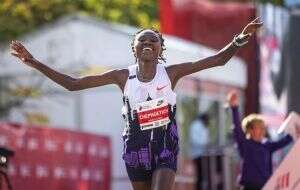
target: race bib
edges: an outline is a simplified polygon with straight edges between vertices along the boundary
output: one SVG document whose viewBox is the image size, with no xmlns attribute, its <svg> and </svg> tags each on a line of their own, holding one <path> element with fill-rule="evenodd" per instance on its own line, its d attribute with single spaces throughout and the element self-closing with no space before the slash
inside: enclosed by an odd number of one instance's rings
<svg viewBox="0 0 300 190">
<path fill-rule="evenodd" d="M 146 130 L 154 128 L 161 127 L 167 125 L 170 121 L 169 116 L 169 112 L 168 103 L 162 98 L 152 100 L 136 104 L 136 108 L 138 117 L 139 125 L 140 123 L 141 130 Z"/>
</svg>

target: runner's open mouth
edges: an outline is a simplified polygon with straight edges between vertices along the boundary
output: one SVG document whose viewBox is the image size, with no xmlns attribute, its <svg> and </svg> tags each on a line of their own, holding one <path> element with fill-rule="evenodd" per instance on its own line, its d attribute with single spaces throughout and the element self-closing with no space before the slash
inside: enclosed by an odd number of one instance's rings
<svg viewBox="0 0 300 190">
<path fill-rule="evenodd" d="M 149 47 L 145 47 L 144 46 L 143 51 L 153 51 L 153 49 Z"/>
</svg>

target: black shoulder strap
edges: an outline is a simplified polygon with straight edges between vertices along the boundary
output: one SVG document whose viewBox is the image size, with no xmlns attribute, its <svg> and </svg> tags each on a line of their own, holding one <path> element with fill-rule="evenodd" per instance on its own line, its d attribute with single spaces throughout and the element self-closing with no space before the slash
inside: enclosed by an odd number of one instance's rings
<svg viewBox="0 0 300 190">
<path fill-rule="evenodd" d="M 128 77 L 128 79 L 132 79 L 136 78 L 136 75 L 132 75 Z"/>
</svg>

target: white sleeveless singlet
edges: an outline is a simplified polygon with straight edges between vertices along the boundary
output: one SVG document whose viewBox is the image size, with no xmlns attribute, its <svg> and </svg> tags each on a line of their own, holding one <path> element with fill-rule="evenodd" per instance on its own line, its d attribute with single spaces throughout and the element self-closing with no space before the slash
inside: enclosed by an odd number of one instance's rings
<svg viewBox="0 0 300 190">
<path fill-rule="evenodd" d="M 133 106 L 138 103 L 144 102 L 150 99 L 164 98 L 172 107 L 176 104 L 176 94 L 172 89 L 172 85 L 168 75 L 165 68 L 162 64 L 157 64 L 155 77 L 149 82 L 141 82 L 137 77 L 137 75 L 138 65 L 136 64 L 128 67 L 129 72 L 129 76 L 125 85 L 124 92 L 124 97 L 128 97 L 130 105 Z"/>
</svg>

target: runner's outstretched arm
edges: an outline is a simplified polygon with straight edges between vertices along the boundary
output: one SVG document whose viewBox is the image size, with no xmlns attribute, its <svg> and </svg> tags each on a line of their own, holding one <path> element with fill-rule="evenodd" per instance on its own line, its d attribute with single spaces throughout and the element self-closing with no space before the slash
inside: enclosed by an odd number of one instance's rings
<svg viewBox="0 0 300 190">
<path fill-rule="evenodd" d="M 65 74 L 58 72 L 37 60 L 31 54 L 21 43 L 16 41 L 12 41 L 10 45 L 11 50 L 11 54 L 18 58 L 25 64 L 39 71 L 47 77 L 58 84 L 70 91 L 74 91 L 81 90 L 89 88 L 97 87 L 109 84 L 115 84 L 119 86 L 123 91 L 124 84 L 123 84 L 128 74 L 128 69 L 119 69 L 113 70 L 103 73 L 99 75 L 83 77 L 84 78 L 74 78 Z"/>
<path fill-rule="evenodd" d="M 173 86 L 175 86 L 175 85 L 179 79 L 187 75 L 206 69 L 213 67 L 225 65 L 230 59 L 232 57 L 233 57 L 240 47 L 244 46 L 248 41 L 250 37 L 251 36 L 262 26 L 262 22 L 257 18 L 256 18 L 245 27 L 241 33 L 237 36 L 235 36 L 233 41 L 227 45 L 217 53 L 216 54 L 200 60 L 193 62 L 188 62 L 169 66 L 167 69 L 169 75 Z"/>
</svg>

